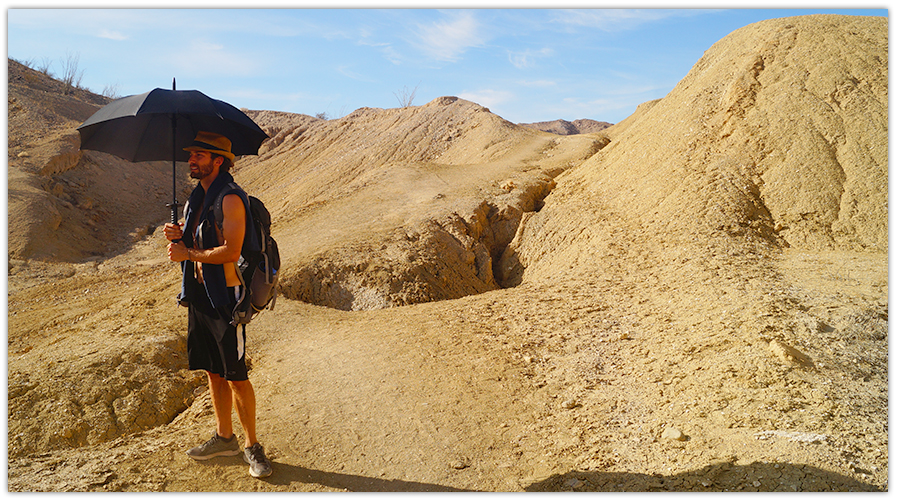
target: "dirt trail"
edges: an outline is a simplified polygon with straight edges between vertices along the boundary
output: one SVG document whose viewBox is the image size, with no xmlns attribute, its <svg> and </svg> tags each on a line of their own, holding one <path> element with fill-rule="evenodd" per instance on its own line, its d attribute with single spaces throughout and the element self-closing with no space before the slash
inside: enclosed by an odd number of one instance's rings
<svg viewBox="0 0 900 500">
<path fill-rule="evenodd" d="M 837 330 L 812 329 L 803 345 L 831 380 L 823 382 L 787 360 L 780 366 L 765 345 L 746 345 L 741 339 L 672 337 L 671 318 L 660 317 L 658 305 L 644 300 L 641 275 L 626 269 L 603 281 L 582 279 L 519 287 L 460 299 L 374 311 L 345 312 L 279 298 L 278 309 L 261 317 L 250 329 L 252 373 L 260 403 L 259 429 L 277 467 L 269 482 L 254 480 L 238 458 L 196 463 L 183 454 L 185 446 L 208 437 L 212 408 L 199 380 L 195 401 L 169 424 L 96 445 L 11 459 L 9 483 L 12 490 L 267 491 L 628 490 L 863 491 L 873 489 L 870 477 L 886 477 L 887 440 L 865 447 L 844 429 L 859 429 L 868 441 L 887 432 L 876 424 L 886 401 L 878 377 L 862 383 L 859 361 L 876 362 L 884 353 L 866 351 L 842 334 L 840 349 L 826 342 Z M 842 318 L 846 309 L 864 307 L 883 292 L 886 261 L 871 255 L 836 254 L 818 257 L 798 252 L 779 261 L 788 275 L 772 287 Z M 185 320 L 165 301 L 176 289 L 167 283 L 155 294 L 145 289 L 138 295 L 160 297 L 154 314 L 171 316 L 169 329 L 180 330 Z M 168 264 L 158 264 L 133 272 L 143 287 L 160 289 L 149 281 L 171 282 L 177 275 Z M 64 291 L 107 280 L 87 272 L 42 285 Z M 60 359 L 69 359 L 79 339 L 59 334 L 43 352 L 61 351 Z M 667 428 L 676 427 L 690 438 L 683 442 L 663 437 Z M 146 337 L 146 332 L 116 333 L 124 342 Z M 164 243 L 151 237 L 142 251 L 161 250 Z M 159 317 L 131 323 L 133 327 L 165 324 Z M 111 264 L 92 273 L 121 273 Z M 858 321 L 859 331 L 878 331 Z M 12 302 L 11 312 L 18 313 L 21 302 Z M 128 255 L 122 261 L 140 260 L 140 255 Z M 759 278 L 743 276 L 745 286 Z M 85 361 L 103 356 L 88 352 Z M 91 323 L 102 311 L 81 321 Z"/>
</svg>

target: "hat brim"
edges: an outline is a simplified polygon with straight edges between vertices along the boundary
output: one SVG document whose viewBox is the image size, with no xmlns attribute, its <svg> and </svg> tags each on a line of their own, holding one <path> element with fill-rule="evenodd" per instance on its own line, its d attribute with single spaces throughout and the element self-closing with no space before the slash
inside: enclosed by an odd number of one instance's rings
<svg viewBox="0 0 900 500">
<path fill-rule="evenodd" d="M 229 158 L 233 162 L 235 158 L 235 155 L 228 151 L 223 150 L 216 148 L 213 146 L 206 147 L 198 145 L 194 145 L 183 148 L 184 151 L 203 151 L 215 154 Z"/>
</svg>

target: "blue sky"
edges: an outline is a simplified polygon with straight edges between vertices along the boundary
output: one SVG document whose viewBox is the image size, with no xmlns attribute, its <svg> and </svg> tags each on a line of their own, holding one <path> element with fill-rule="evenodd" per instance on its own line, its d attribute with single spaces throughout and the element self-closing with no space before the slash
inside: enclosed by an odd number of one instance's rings
<svg viewBox="0 0 900 500">
<path fill-rule="evenodd" d="M 11 4 L 7 10 L 7 57 L 36 64 L 52 60 L 51 73 L 60 74 L 64 57 L 77 54 L 82 85 L 98 93 L 111 86 L 122 96 L 170 87 L 175 77 L 178 89 L 195 89 L 239 107 L 341 117 L 361 107 L 388 108 L 399 107 L 398 94 L 416 89 L 415 106 L 451 94 L 480 104 L 513 123 L 586 118 L 616 123 L 631 114 L 637 105 L 666 95 L 711 45 L 737 28 L 765 19 L 815 13 L 888 16 L 888 10 L 843 10 L 836 8 L 780 9 L 592 9 L 562 10 L 507 8 L 477 9 L 352 8 L 336 9 L 116 9 L 110 7 L 91 9 L 42 8 L 39 1 L 21 9 Z M 172 6 L 171 2 L 158 2 L 153 5 Z M 370 7 L 357 1 L 354 7 Z"/>
</svg>

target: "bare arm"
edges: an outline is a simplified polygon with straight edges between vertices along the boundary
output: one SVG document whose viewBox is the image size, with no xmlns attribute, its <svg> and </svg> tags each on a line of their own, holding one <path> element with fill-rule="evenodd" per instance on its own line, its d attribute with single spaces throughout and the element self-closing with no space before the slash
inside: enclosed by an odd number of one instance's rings
<svg viewBox="0 0 900 500">
<path fill-rule="evenodd" d="M 168 251 L 170 260 L 177 262 L 185 260 L 209 264 L 222 264 L 235 262 L 239 260 L 245 232 L 246 214 L 243 202 L 239 195 L 226 195 L 223 200 L 223 221 L 222 234 L 223 244 L 209 249 L 188 248 L 181 242 L 169 244 Z"/>
</svg>

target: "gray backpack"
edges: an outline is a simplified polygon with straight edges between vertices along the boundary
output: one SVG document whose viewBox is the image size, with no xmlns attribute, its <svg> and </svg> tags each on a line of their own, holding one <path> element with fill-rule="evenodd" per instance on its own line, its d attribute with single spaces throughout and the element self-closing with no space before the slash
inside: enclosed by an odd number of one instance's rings
<svg viewBox="0 0 900 500">
<path fill-rule="evenodd" d="M 217 228 L 221 231 L 224 217 L 222 207 L 223 199 L 226 194 L 238 194 L 243 200 L 248 212 L 247 228 L 240 258 L 235 265 L 242 283 L 243 292 L 233 312 L 232 325 L 246 325 L 260 312 L 265 309 L 274 309 L 280 265 L 280 257 L 276 241 L 271 236 L 271 217 L 263 202 L 254 196 L 250 196 L 235 183 L 231 183 L 221 191 L 212 207 Z"/>
</svg>

